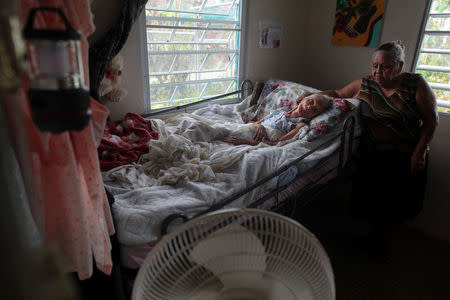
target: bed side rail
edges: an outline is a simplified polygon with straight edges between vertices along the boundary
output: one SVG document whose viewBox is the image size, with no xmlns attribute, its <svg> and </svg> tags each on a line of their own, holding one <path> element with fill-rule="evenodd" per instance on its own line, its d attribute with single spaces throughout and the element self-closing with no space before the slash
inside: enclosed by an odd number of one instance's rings
<svg viewBox="0 0 450 300">
<path fill-rule="evenodd" d="M 342 176 L 344 174 L 344 170 L 349 167 L 354 134 L 355 118 L 354 116 L 349 116 L 345 121 L 341 131 L 306 153 L 293 161 L 280 167 L 278 170 L 257 182 L 240 191 L 233 194 L 225 198 L 221 201 L 202 211 L 196 214 L 191 219 L 184 214 L 180 213 L 170 215 L 164 219 L 161 225 L 161 237 L 167 233 L 169 225 L 176 220 L 182 221 L 183 223 L 200 216 L 220 209 L 236 200 L 240 197 L 251 191 L 259 186 L 280 175 L 292 166 L 297 164 L 316 151 L 325 146 L 331 143 L 338 138 L 341 138 L 341 143 L 338 150 L 339 152 L 338 176 Z M 346 139 L 348 143 L 347 147 L 345 143 Z M 344 155 L 345 149 L 347 149 L 346 155 Z M 347 161 L 343 161 L 346 156 Z"/>
<path fill-rule="evenodd" d="M 235 91 L 219 95 L 187 104 L 160 109 L 156 111 L 141 115 L 144 117 L 150 117 L 155 115 L 162 114 L 167 112 L 185 109 L 191 106 L 198 105 L 198 104 L 220 99 L 236 94 L 240 94 L 242 100 L 244 99 L 253 92 L 253 84 L 251 80 L 244 80 L 241 84 L 240 89 Z"/>
<path fill-rule="evenodd" d="M 356 122 L 355 116 L 348 116 L 344 122 L 342 132 L 340 148 L 339 156 L 338 175 L 341 178 L 345 178 L 348 174 L 351 168 L 352 158 L 351 160 L 353 149 L 354 137 Z"/>
</svg>

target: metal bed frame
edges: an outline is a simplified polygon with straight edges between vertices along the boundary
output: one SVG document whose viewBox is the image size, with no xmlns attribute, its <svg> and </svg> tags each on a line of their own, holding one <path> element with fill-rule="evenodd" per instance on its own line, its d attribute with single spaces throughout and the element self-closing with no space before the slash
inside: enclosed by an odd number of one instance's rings
<svg viewBox="0 0 450 300">
<path fill-rule="evenodd" d="M 172 214 L 166 217 L 161 224 L 161 236 L 166 234 L 170 225 L 177 220 L 181 220 L 183 223 L 200 216 L 220 209 L 231 203 L 254 189 L 286 171 L 291 167 L 299 163 L 317 150 L 327 145 L 340 138 L 341 142 L 339 148 L 335 151 L 339 151 L 339 159 L 337 169 L 338 173 L 335 179 L 340 180 L 344 179 L 351 168 L 352 154 L 356 121 L 354 116 L 350 116 L 344 122 L 342 130 L 338 133 L 329 138 L 318 146 L 291 162 L 285 165 L 265 178 L 251 185 L 246 188 L 223 199 L 219 202 L 204 210 L 196 214 L 190 218 L 183 213 Z M 250 80 L 246 80 L 241 83 L 240 89 L 236 91 L 213 97 L 196 102 L 160 110 L 143 115 L 143 117 L 148 117 L 164 113 L 183 109 L 186 111 L 187 107 L 237 94 L 241 94 L 241 100 L 253 92 L 253 84 Z M 292 212 L 299 208 L 307 205 L 315 195 L 317 195 L 325 185 L 320 186 L 318 189 L 314 189 L 313 184 L 309 184 L 302 188 L 303 192 L 283 201 L 283 205 L 290 204 L 296 209 L 291 209 Z M 287 188 L 289 184 L 275 187 L 264 196 L 248 206 L 252 208 L 257 207 L 265 201 L 273 196 L 277 199 L 280 192 Z M 328 162 L 329 157 L 325 157 L 314 168 L 322 166 Z M 321 176 L 319 180 L 335 170 L 334 168 Z M 271 209 L 277 209 L 280 204 L 277 200 L 277 204 Z M 306 195 L 307 190 L 311 192 L 310 195 Z M 302 174 L 297 176 L 294 180 L 298 178 Z"/>
</svg>

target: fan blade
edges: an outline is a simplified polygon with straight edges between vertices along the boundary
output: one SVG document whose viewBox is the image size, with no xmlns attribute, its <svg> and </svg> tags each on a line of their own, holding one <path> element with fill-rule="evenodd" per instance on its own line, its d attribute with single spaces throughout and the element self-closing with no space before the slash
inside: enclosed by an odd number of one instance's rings
<svg viewBox="0 0 450 300">
<path fill-rule="evenodd" d="M 251 280 L 261 279 L 261 275 L 266 268 L 266 255 L 264 246 L 258 237 L 241 225 L 236 224 L 232 224 L 216 231 L 209 236 L 199 242 L 192 250 L 190 254 L 190 259 L 194 262 L 203 266 L 220 278 L 225 286 L 238 284 L 233 272 L 243 272 L 252 273 L 253 275 L 245 275 L 239 280 L 246 280 L 252 278 Z"/>
</svg>

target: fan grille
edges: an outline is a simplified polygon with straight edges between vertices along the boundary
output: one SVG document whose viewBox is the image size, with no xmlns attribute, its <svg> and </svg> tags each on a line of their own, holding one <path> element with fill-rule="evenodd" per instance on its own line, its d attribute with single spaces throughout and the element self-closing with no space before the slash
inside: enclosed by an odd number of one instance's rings
<svg viewBox="0 0 450 300">
<path fill-rule="evenodd" d="M 318 240 L 304 227 L 295 221 L 271 212 L 254 209 L 233 209 L 220 211 L 199 217 L 179 227 L 173 232 L 164 237 L 149 254 L 139 271 L 133 290 L 133 300 L 152 299 L 188 299 L 191 294 L 217 279 L 216 275 L 201 264 L 195 263 L 190 256 L 194 248 L 207 239 L 222 234 L 237 236 L 243 232 L 250 232 L 259 239 L 264 248 L 263 254 L 251 239 L 236 239 L 236 243 L 245 244 L 238 247 L 233 242 L 221 247 L 230 247 L 236 249 L 240 249 L 235 258 L 236 265 L 240 266 L 246 271 L 256 270 L 254 266 L 263 255 L 265 260 L 265 268 L 262 274 L 276 279 L 289 287 L 297 286 L 299 282 L 305 282 L 312 292 L 313 298 L 322 300 L 335 299 L 335 289 L 332 269 L 328 256 Z M 219 264 L 222 259 L 220 251 L 212 251 L 205 260 Z M 244 257 L 251 258 L 244 263 L 239 263 L 239 258 L 243 257 L 242 249 L 245 249 Z"/>
</svg>

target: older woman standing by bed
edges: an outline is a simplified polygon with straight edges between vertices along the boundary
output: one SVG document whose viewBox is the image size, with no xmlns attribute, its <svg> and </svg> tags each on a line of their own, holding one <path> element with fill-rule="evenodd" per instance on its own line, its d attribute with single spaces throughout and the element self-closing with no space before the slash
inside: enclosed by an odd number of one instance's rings
<svg viewBox="0 0 450 300">
<path fill-rule="evenodd" d="M 274 145 L 281 141 L 285 141 L 292 138 L 313 118 L 323 112 L 332 105 L 332 98 L 325 95 L 315 94 L 304 98 L 303 100 L 298 102 L 296 107 L 287 112 L 282 109 L 276 110 L 272 112 L 268 115 L 255 123 L 256 128 L 252 140 L 234 136 L 226 137 L 220 140 L 236 145 L 247 144 L 252 145 L 256 145 L 262 142 L 270 145 Z M 278 130 L 284 134 L 278 140 L 270 140 L 265 127 L 270 127 Z"/>
<path fill-rule="evenodd" d="M 372 233 L 377 245 L 371 245 L 384 255 L 387 250 L 389 234 L 393 228 L 407 220 L 416 217 L 422 209 L 426 179 L 427 156 L 429 145 L 438 124 L 436 100 L 433 92 L 421 74 L 402 72 L 405 57 L 404 46 L 400 41 L 386 43 L 377 48 L 373 54 L 371 75 L 355 80 L 341 89 L 325 91 L 321 94 L 344 98 L 357 98 L 361 100 L 361 116 L 366 129 L 361 145 L 361 175 L 356 185 L 352 208 L 357 215 L 369 220 L 375 225 Z"/>
</svg>

